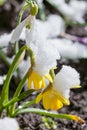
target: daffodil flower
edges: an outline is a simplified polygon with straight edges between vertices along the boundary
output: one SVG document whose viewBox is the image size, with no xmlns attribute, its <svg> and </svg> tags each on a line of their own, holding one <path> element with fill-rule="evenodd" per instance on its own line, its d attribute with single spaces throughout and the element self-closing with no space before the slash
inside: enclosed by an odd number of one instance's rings
<svg viewBox="0 0 87 130">
<path fill-rule="evenodd" d="M 12 39 L 11 37 L 11 42 L 14 42 L 19 40 L 21 34 L 24 27 L 25 27 L 27 31 L 28 28 L 28 30 L 32 29 L 33 25 L 35 21 L 35 16 L 36 16 L 38 12 L 38 8 L 37 4 L 33 1 L 29 3 L 28 3 L 30 7 L 30 15 L 17 26 L 13 32 Z M 21 12 L 26 11 L 24 10 L 28 8 L 24 7 L 27 5 L 25 4 L 21 11 L 19 12 L 23 11 Z"/>
<path fill-rule="evenodd" d="M 57 64 L 56 61 L 56 59 L 60 59 L 60 55 L 59 54 L 56 50 L 57 49 L 51 48 L 53 47 L 47 44 L 44 44 L 43 40 L 42 42 L 42 46 L 39 42 L 41 41 L 39 40 L 37 45 L 31 44 L 31 49 L 33 50 L 34 56 L 34 61 L 35 59 L 34 64 L 35 62 L 34 66 L 33 66 L 31 71 L 29 71 L 28 86 L 29 89 L 34 89 L 36 90 L 46 87 L 45 79 L 46 79 L 50 82 L 52 83 L 53 82 L 51 77 L 49 73 L 50 69 L 54 68 Z"/>
<path fill-rule="evenodd" d="M 37 31 L 39 32 L 40 28 L 37 28 L 37 25 L 35 21 L 35 16 L 30 14 L 25 20 L 20 23 L 14 31 L 13 34 L 12 39 L 11 41 L 13 42 L 18 40 L 22 31 L 22 30 L 25 26 L 26 30 L 26 34 L 25 32 L 26 38 L 26 43 L 28 47 L 32 50 L 34 57 L 34 65 L 31 64 L 32 72 L 31 74 L 29 71 L 28 84 L 28 88 L 32 88 L 37 90 L 38 89 L 42 88 L 46 86 L 45 83 L 45 78 L 49 80 L 52 84 L 52 79 L 49 73 L 52 68 L 55 68 L 57 64 L 56 60 L 59 60 L 60 58 L 60 56 L 56 48 L 52 46 L 49 44 L 47 44 L 47 42 L 43 35 L 39 33 L 38 35 Z"/>
<path fill-rule="evenodd" d="M 38 95 L 36 99 L 36 103 L 37 103 L 42 99 L 43 104 L 44 108 L 48 110 L 48 109 L 55 110 L 59 109 L 63 107 L 63 104 L 68 105 L 70 104 L 69 97 L 70 88 L 79 88 L 80 86 L 80 84 L 79 75 L 75 69 L 68 66 L 66 66 L 64 65 L 60 71 L 55 77 L 53 84 L 51 84 L 43 91 Z"/>
<path fill-rule="evenodd" d="M 38 72 L 32 71 L 30 75 L 29 74 L 28 83 L 28 87 L 29 89 L 33 89 L 38 90 L 38 89 L 46 87 L 45 78 L 46 78 L 51 82 L 52 82 L 52 78 L 51 78 L 50 74 L 43 76 L 39 75 Z"/>
<path fill-rule="evenodd" d="M 37 89 L 35 90 L 42 88 L 46 86 L 45 83 L 45 79 L 48 79 L 52 84 L 52 79 L 49 73 L 51 69 L 55 68 L 57 64 L 56 60 L 61 58 L 60 57 L 60 56 L 57 50 L 50 45 L 46 43 L 44 39 L 43 40 L 44 41 L 40 41 L 42 40 L 40 38 L 38 41 L 38 43 L 34 44 L 32 42 L 31 47 L 31 48 L 33 52 L 34 56 L 34 66 L 32 68 L 32 72 L 30 72 L 28 80 L 28 87 L 30 88 Z M 42 42 L 42 44 L 40 43 Z"/>
<path fill-rule="evenodd" d="M 63 104 L 60 100 L 57 92 L 56 93 L 56 89 L 55 91 L 52 86 L 49 86 L 46 90 L 39 94 L 36 99 L 36 103 L 38 103 L 42 98 L 43 105 L 46 110 L 51 109 L 52 110 L 56 110 L 61 108 L 62 106 L 63 108 Z"/>
</svg>

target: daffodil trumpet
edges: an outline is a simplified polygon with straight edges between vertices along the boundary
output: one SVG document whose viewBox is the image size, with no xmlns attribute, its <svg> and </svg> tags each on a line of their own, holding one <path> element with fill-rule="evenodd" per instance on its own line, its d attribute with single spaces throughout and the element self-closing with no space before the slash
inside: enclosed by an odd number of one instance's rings
<svg viewBox="0 0 87 130">
<path fill-rule="evenodd" d="M 47 79 L 51 82 L 53 82 L 52 78 L 51 78 L 50 74 L 45 75 L 41 76 L 38 72 L 34 71 L 32 67 L 29 69 L 28 85 L 29 90 L 30 89 L 34 89 L 37 90 L 43 88 L 47 87 L 46 86 L 45 79 Z"/>
</svg>

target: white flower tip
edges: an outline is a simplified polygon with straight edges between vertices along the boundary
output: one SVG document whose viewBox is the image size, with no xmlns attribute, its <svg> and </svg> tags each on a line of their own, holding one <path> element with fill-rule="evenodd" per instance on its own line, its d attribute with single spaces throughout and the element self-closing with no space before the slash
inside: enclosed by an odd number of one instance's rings
<svg viewBox="0 0 87 130">
<path fill-rule="evenodd" d="M 11 43 L 13 43 L 19 40 L 19 38 L 21 34 L 20 30 L 19 32 L 19 27 L 18 25 L 15 29 L 15 30 L 12 31 Z M 22 30 L 21 29 L 21 31 L 22 31 Z"/>
</svg>

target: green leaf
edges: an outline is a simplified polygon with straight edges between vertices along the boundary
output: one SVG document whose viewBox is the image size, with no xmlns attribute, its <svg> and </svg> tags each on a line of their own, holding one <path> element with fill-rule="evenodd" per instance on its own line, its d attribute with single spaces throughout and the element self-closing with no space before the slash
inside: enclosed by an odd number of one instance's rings
<svg viewBox="0 0 87 130">
<path fill-rule="evenodd" d="M 29 96 L 29 95 L 35 91 L 36 90 L 30 89 L 32 90 L 28 90 L 20 94 L 19 96 L 15 97 L 6 103 L 3 104 L 3 106 L 4 108 L 8 106 L 12 105 L 12 104 L 22 100 Z"/>
<path fill-rule="evenodd" d="M 42 118 L 43 124 L 46 128 L 50 130 L 53 129 L 53 130 L 57 128 L 57 122 L 56 122 L 50 117 L 43 116 Z"/>
<path fill-rule="evenodd" d="M 0 56 L 7 66 L 10 67 L 10 64 L 8 60 L 7 61 L 7 56 L 5 54 L 1 49 L 0 51 Z"/>
<path fill-rule="evenodd" d="M 13 98 L 18 97 L 20 94 L 23 88 L 26 81 L 28 77 L 28 72 L 27 72 L 19 84 L 13 96 Z M 10 112 L 13 113 L 14 113 L 15 105 L 15 101 L 10 108 Z"/>
<path fill-rule="evenodd" d="M 17 68 L 19 64 L 20 60 L 20 57 L 24 50 L 26 50 L 27 47 L 25 46 L 23 46 L 19 51 L 15 57 L 9 70 L 4 84 L 1 95 L 1 101 L 0 105 L 3 106 L 3 102 L 4 102 L 8 101 L 9 91 L 9 87 L 10 81 L 14 72 Z"/>
<path fill-rule="evenodd" d="M 17 109 L 16 108 L 15 113 L 19 113 L 17 112 L 19 111 L 32 105 L 36 103 L 35 101 L 36 101 L 34 98 L 33 100 L 25 102 L 19 105 Z"/>
<path fill-rule="evenodd" d="M 19 84 L 13 96 L 14 97 L 19 96 L 19 95 L 23 88 L 26 81 L 28 77 L 28 73 L 30 72 L 27 72 Z"/>
<path fill-rule="evenodd" d="M 65 114 L 57 114 L 50 112 L 49 112 L 46 110 L 44 110 L 36 108 L 25 108 L 27 109 L 23 109 L 13 114 L 15 115 L 13 116 L 17 116 L 18 114 L 27 113 L 33 113 L 42 115 L 51 117 L 55 118 L 59 118 L 64 119 L 73 120 L 82 124 L 84 123 L 84 120 L 79 117 L 75 115 Z"/>
</svg>

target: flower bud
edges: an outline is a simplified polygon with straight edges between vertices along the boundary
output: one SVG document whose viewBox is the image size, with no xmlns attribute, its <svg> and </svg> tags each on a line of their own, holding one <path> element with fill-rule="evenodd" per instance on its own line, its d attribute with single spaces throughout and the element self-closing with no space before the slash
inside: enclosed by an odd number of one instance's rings
<svg viewBox="0 0 87 130">
<path fill-rule="evenodd" d="M 34 16 L 37 15 L 38 11 L 38 7 L 36 3 L 33 3 L 31 9 L 30 10 L 30 14 Z"/>
</svg>

